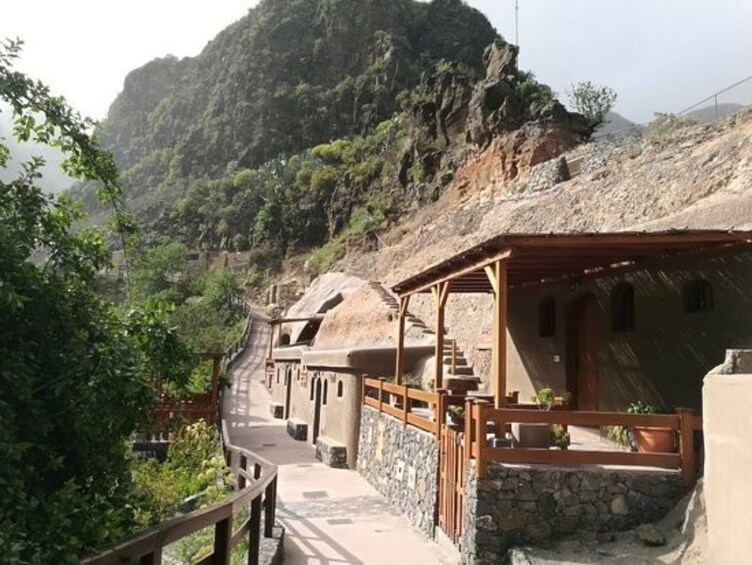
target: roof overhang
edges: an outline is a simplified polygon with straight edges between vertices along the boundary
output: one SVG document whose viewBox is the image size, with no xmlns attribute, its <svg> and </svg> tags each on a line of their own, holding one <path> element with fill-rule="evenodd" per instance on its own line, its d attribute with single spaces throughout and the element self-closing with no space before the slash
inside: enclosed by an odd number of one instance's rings
<svg viewBox="0 0 752 565">
<path fill-rule="evenodd" d="M 636 264 L 647 260 L 729 246 L 748 245 L 752 242 L 752 231 L 709 231 L 634 232 L 559 234 L 520 234 L 499 236 L 468 249 L 395 285 L 392 289 L 399 296 L 430 292 L 432 287 L 442 282 L 450 282 L 450 293 L 491 293 L 493 290 L 485 269 L 501 259 L 506 262 L 508 286 L 516 287 L 593 274 Z"/>
</svg>

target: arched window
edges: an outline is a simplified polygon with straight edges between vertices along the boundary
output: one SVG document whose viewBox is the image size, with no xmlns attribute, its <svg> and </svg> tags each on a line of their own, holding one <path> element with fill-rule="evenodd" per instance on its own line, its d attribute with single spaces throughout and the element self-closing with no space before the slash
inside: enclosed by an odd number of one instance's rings
<svg viewBox="0 0 752 565">
<path fill-rule="evenodd" d="M 337 397 L 340 398 L 343 396 L 343 382 L 344 381 L 340 380 L 337 385 Z"/>
<path fill-rule="evenodd" d="M 315 374 L 314 376 L 310 381 L 310 400 L 313 401 L 314 399 L 315 389 L 317 378 Z"/>
<path fill-rule="evenodd" d="M 322 404 L 325 405 L 327 404 L 328 396 L 328 381 L 325 377 L 323 387 L 323 391 Z"/>
<path fill-rule="evenodd" d="M 614 332 L 624 332 L 634 330 L 636 326 L 635 317 L 635 294 L 634 287 L 628 283 L 620 283 L 614 287 L 611 294 L 612 320 L 612 328 Z"/>
<path fill-rule="evenodd" d="M 703 279 L 696 279 L 683 286 L 683 293 L 684 309 L 686 313 L 691 313 L 709 311 L 713 310 L 713 290 L 711 284 L 707 281 Z"/>
<path fill-rule="evenodd" d="M 546 297 L 539 302 L 538 315 L 538 333 L 539 337 L 551 337 L 555 335 L 556 331 L 556 305 L 554 297 Z"/>
<path fill-rule="evenodd" d="M 286 333 L 285 333 L 280 336 L 279 341 L 279 345 L 281 346 L 285 346 L 290 345 L 290 334 Z"/>
</svg>

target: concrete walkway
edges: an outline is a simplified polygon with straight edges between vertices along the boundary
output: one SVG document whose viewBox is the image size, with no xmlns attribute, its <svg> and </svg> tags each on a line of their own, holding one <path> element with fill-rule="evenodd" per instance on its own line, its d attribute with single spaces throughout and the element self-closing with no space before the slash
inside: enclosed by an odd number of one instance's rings
<svg viewBox="0 0 752 565">
<path fill-rule="evenodd" d="M 278 508 L 277 518 L 285 526 L 285 564 L 345 564 L 434 565 L 459 563 L 459 553 L 449 544 L 440 546 L 422 536 L 404 517 L 391 511 L 385 499 L 355 471 L 332 469 L 315 460 L 313 447 L 309 443 L 296 441 L 287 435 L 284 421 L 272 419 L 269 413 L 269 394 L 263 384 L 264 362 L 268 340 L 268 327 L 258 322 L 254 327 L 248 347 L 234 365 L 232 390 L 224 397 L 223 414 L 228 424 L 228 433 L 233 444 L 249 449 L 279 465 Z"/>
</svg>

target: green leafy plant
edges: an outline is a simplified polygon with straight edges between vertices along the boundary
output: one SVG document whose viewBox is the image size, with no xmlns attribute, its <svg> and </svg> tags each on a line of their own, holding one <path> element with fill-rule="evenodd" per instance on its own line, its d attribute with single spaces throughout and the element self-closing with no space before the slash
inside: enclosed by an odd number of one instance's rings
<svg viewBox="0 0 752 565">
<path fill-rule="evenodd" d="M 675 134 L 686 128 L 694 126 L 701 123 L 698 119 L 690 116 L 680 116 L 670 113 L 655 113 L 654 117 L 648 127 L 648 134 L 650 138 L 655 139 L 670 137 Z"/>
<path fill-rule="evenodd" d="M 452 419 L 457 420 L 463 420 L 465 417 L 465 407 L 461 405 L 450 405 L 447 410 Z"/>
<path fill-rule="evenodd" d="M 569 433 L 562 426 L 558 424 L 553 424 L 550 429 L 550 441 L 551 445 L 559 448 L 566 449 L 570 444 L 571 438 Z"/>
<path fill-rule="evenodd" d="M 617 94 L 611 87 L 594 85 L 591 81 L 583 81 L 585 82 L 574 83 L 567 92 L 568 99 L 571 106 L 575 111 L 583 115 L 588 121 L 591 127 L 595 129 L 603 123 L 606 115 L 613 107 L 617 98 Z"/>
</svg>

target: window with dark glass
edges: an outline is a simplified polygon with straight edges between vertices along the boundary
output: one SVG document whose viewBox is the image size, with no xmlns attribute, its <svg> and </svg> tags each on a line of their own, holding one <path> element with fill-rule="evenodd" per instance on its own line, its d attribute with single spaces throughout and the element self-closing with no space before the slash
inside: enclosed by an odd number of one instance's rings
<svg viewBox="0 0 752 565">
<path fill-rule="evenodd" d="M 683 288 L 684 309 L 686 313 L 691 313 L 709 311 L 713 309 L 713 290 L 711 284 L 707 281 L 703 279 L 696 279 L 686 284 Z"/>
<path fill-rule="evenodd" d="M 635 317 L 635 294 L 634 287 L 628 283 L 621 283 L 612 289 L 611 303 L 612 301 L 612 328 L 614 332 L 624 332 L 634 330 L 636 326 Z"/>
<path fill-rule="evenodd" d="M 556 331 L 556 305 L 554 297 L 546 297 L 539 303 L 538 318 L 538 333 L 539 337 L 550 337 L 555 335 Z"/>
<path fill-rule="evenodd" d="M 341 380 L 338 382 L 337 389 L 337 397 L 341 398 L 343 395 L 343 383 Z"/>
<path fill-rule="evenodd" d="M 322 404 L 325 405 L 327 404 L 328 396 L 328 380 L 324 378 L 323 389 L 323 393 Z"/>
</svg>

